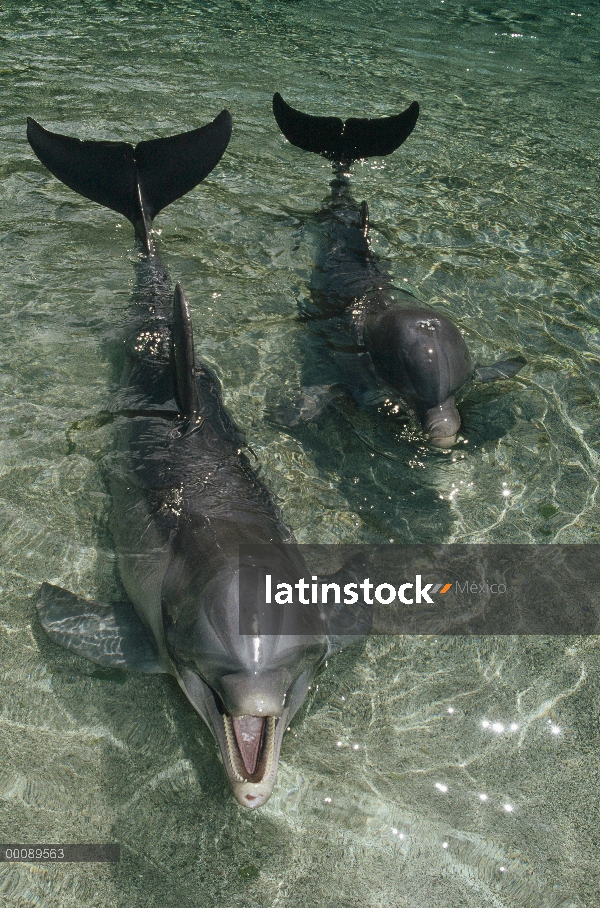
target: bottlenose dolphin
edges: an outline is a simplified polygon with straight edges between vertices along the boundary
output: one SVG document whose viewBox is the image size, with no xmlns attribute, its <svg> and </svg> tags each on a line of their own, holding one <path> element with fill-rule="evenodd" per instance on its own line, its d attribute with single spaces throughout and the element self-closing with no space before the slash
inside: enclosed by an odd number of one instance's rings
<svg viewBox="0 0 600 908">
<path fill-rule="evenodd" d="M 330 389 L 312 386 L 290 407 L 280 407 L 271 412 L 271 419 L 286 426 L 317 417 L 344 386 L 349 387 L 355 401 L 363 403 L 374 395 L 377 386 L 393 392 L 412 409 L 430 443 L 443 449 L 454 445 L 461 422 L 454 396 L 469 379 L 485 382 L 514 376 L 526 362 L 519 356 L 488 366 L 475 366 L 461 332 L 449 318 L 394 288 L 392 277 L 370 248 L 368 206 L 364 200 L 359 207 L 351 195 L 348 171 L 355 159 L 392 154 L 408 137 L 416 125 L 420 107 L 416 101 L 399 115 L 377 119 L 342 119 L 308 115 L 291 108 L 277 92 L 273 99 L 273 112 L 284 137 L 299 148 L 320 154 L 333 162 L 332 196 L 318 215 L 327 233 L 311 286 L 312 308 L 303 315 L 320 321 L 319 331 L 322 337 L 327 321 L 330 325 L 331 347 L 350 349 L 354 345 L 355 354 L 350 365 L 346 354 L 336 356 L 346 373 Z"/>
<path fill-rule="evenodd" d="M 313 621 L 310 633 L 280 633 L 239 635 L 240 545 L 269 545 L 269 559 L 256 563 L 254 581 L 271 572 L 292 581 L 308 572 L 269 492 L 253 470 L 243 450 L 244 439 L 223 405 L 219 381 L 206 365 L 195 360 L 189 305 L 179 284 L 174 291 L 154 244 L 151 226 L 156 214 L 207 176 L 225 152 L 231 133 L 231 116 L 225 109 L 211 124 L 186 134 L 140 143 L 136 147 L 120 142 L 84 142 L 47 131 L 30 118 L 27 133 L 33 151 L 51 172 L 75 191 L 126 216 L 132 223 L 143 250 L 137 265 L 137 283 L 124 332 L 125 365 L 120 389 L 111 405 L 117 445 L 108 473 L 112 505 L 111 529 L 118 555 L 119 572 L 130 602 L 101 605 L 44 582 L 36 603 L 43 628 L 56 643 L 103 666 L 139 671 L 171 673 L 215 737 L 236 798 L 244 808 L 263 805 L 273 791 L 283 733 L 306 696 L 312 677 L 333 647 Z"/>
</svg>

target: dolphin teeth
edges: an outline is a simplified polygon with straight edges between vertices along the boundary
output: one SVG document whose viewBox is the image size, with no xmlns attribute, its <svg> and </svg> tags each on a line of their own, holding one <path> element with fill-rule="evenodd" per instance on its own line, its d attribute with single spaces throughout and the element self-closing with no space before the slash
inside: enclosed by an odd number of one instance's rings
<svg viewBox="0 0 600 908">
<path fill-rule="evenodd" d="M 238 782 L 258 782 L 267 777 L 273 768 L 275 745 L 275 733 L 278 720 L 275 716 L 259 717 L 250 716 L 234 717 L 223 712 L 222 716 L 227 747 L 227 754 L 232 773 Z"/>
<path fill-rule="evenodd" d="M 252 716 L 233 717 L 233 728 L 236 740 L 245 768 L 251 776 L 255 773 L 262 743 L 265 724 L 265 718 Z"/>
<path fill-rule="evenodd" d="M 264 776 L 267 776 L 272 770 L 274 761 L 275 749 L 275 732 L 277 727 L 278 719 L 271 716 L 267 718 L 267 744 L 265 749 L 266 751 L 266 763 Z"/>
</svg>

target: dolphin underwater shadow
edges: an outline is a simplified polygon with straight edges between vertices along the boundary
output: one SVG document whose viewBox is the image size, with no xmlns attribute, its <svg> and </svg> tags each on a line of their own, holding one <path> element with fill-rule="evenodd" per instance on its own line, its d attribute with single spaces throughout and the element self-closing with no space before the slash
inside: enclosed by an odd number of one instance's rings
<svg viewBox="0 0 600 908">
<path fill-rule="evenodd" d="M 135 288 L 124 331 L 125 364 L 120 388 L 111 403 L 116 443 L 107 477 L 112 500 L 111 527 L 121 578 L 130 601 L 104 605 L 44 582 L 36 600 L 41 625 L 52 640 L 70 651 L 108 668 L 171 674 L 214 735 L 236 799 L 246 808 L 264 805 L 274 788 L 281 744 L 287 725 L 306 697 L 313 676 L 329 654 L 339 647 L 310 614 L 299 630 L 281 623 L 267 634 L 240 635 L 240 545 L 269 545 L 269 558 L 256 561 L 250 583 L 264 578 L 267 571 L 291 582 L 308 573 L 268 489 L 257 476 L 243 450 L 245 441 L 223 404 L 218 378 L 195 357 L 189 306 L 180 284 L 174 289 L 154 244 L 151 226 L 156 213 L 203 181 L 220 160 L 231 136 L 231 116 L 225 109 L 212 123 L 188 133 L 132 145 L 119 142 L 84 142 L 45 130 L 33 120 L 28 120 L 28 139 L 37 157 L 55 176 L 78 193 L 126 216 L 132 223 L 141 248 Z"/>
<path fill-rule="evenodd" d="M 314 116 L 292 109 L 277 92 L 273 99 L 273 114 L 285 138 L 296 147 L 322 155 L 332 162 L 334 171 L 330 196 L 317 217 L 326 234 L 311 282 L 311 301 L 300 314 L 314 325 L 315 344 L 326 349 L 330 365 L 330 384 L 317 385 L 312 381 L 297 400 L 273 407 L 267 414 L 271 422 L 290 428 L 317 418 L 328 408 L 350 398 L 362 408 L 383 401 L 390 393 L 411 409 L 430 444 L 446 450 L 454 445 L 462 422 L 454 398 L 469 380 L 487 382 L 514 377 L 527 362 L 523 357 L 513 357 L 488 366 L 475 366 L 459 328 L 446 316 L 420 303 L 394 286 L 391 275 L 369 246 L 369 210 L 365 201 L 358 205 L 350 191 L 349 169 L 354 161 L 372 156 L 386 156 L 396 150 L 411 134 L 419 116 L 419 105 L 414 101 L 402 114 L 380 119 L 347 119 Z M 399 406 L 388 408 L 397 413 Z"/>
</svg>

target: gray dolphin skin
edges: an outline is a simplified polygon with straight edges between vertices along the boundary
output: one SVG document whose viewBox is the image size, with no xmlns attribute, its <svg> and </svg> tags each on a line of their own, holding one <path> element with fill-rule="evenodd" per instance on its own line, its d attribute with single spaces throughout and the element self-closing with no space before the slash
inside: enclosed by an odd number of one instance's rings
<svg viewBox="0 0 600 908">
<path fill-rule="evenodd" d="M 332 322 L 332 335 L 340 336 L 340 319 L 348 323 L 357 354 L 347 383 L 355 400 L 360 401 L 370 382 L 392 391 L 412 409 L 431 445 L 444 449 L 454 445 L 461 423 L 454 396 L 468 380 L 491 381 L 515 375 L 527 362 L 519 356 L 483 368 L 474 365 L 461 332 L 448 317 L 416 302 L 393 285 L 393 279 L 371 249 L 368 238 L 369 222 L 367 202 L 358 205 L 352 197 L 348 171 L 353 161 L 371 156 L 385 156 L 396 150 L 411 134 L 419 116 L 419 105 L 414 101 L 404 112 L 384 119 L 342 119 L 308 115 L 290 107 L 278 93 L 273 98 L 273 113 L 284 136 L 295 146 L 324 156 L 334 164 L 331 196 L 318 215 L 326 233 L 311 291 L 314 308 L 306 317 Z M 325 396 L 314 387 L 295 406 L 291 424 L 302 419 L 301 413 L 317 415 L 324 409 Z M 285 410 L 281 410 L 281 425 L 286 423 Z"/>
<path fill-rule="evenodd" d="M 103 666 L 136 671 L 171 673 L 215 737 L 236 799 L 246 809 L 262 806 L 273 792 L 283 732 L 305 698 L 313 677 L 331 649 L 325 633 L 284 633 L 239 635 L 239 545 L 270 545 L 270 560 L 255 565 L 259 579 L 269 572 L 293 581 L 308 572 L 269 492 L 256 475 L 243 451 L 244 440 L 222 403 L 219 381 L 204 364 L 195 361 L 190 312 L 182 287 L 173 288 L 155 247 L 151 227 L 154 215 L 207 176 L 226 149 L 231 132 L 231 115 L 225 110 L 209 125 L 189 133 L 132 146 L 114 142 L 83 142 L 45 130 L 34 121 L 28 120 L 28 139 L 36 155 L 52 173 L 77 192 L 130 218 L 141 245 L 136 286 L 124 330 L 125 363 L 121 387 L 111 405 L 117 446 L 108 472 L 112 506 L 111 528 L 128 602 L 99 604 L 45 582 L 36 604 L 43 629 L 56 643 Z"/>
</svg>

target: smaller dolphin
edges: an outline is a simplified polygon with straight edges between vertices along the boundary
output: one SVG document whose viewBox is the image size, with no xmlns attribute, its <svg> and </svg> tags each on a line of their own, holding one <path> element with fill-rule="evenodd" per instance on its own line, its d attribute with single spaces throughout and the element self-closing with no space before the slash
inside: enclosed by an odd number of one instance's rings
<svg viewBox="0 0 600 908">
<path fill-rule="evenodd" d="M 314 307 L 306 316 L 319 321 L 322 336 L 329 321 L 332 348 L 340 336 L 340 322 L 345 323 L 356 350 L 353 367 L 346 368 L 347 376 L 330 389 L 339 395 L 341 385 L 348 385 L 355 400 L 361 402 L 369 398 L 364 390 L 378 386 L 390 389 L 411 407 L 431 445 L 447 449 L 455 443 L 461 422 L 454 398 L 469 379 L 486 382 L 513 377 L 527 363 L 523 357 L 514 357 L 489 366 L 475 366 L 461 332 L 448 317 L 424 305 L 397 301 L 404 293 L 394 288 L 391 276 L 370 248 L 368 206 L 364 200 L 359 207 L 351 195 L 347 171 L 355 159 L 391 154 L 406 140 L 416 125 L 420 106 L 414 101 L 404 112 L 384 119 L 342 119 L 308 115 L 290 107 L 278 93 L 273 98 L 273 112 L 284 137 L 299 148 L 323 155 L 333 163 L 332 195 L 318 216 L 327 233 L 312 282 L 311 294 Z M 271 419 L 283 425 L 294 425 L 320 415 L 332 398 L 325 389 L 313 386 L 290 408 L 280 407 L 271 412 Z"/>
</svg>

